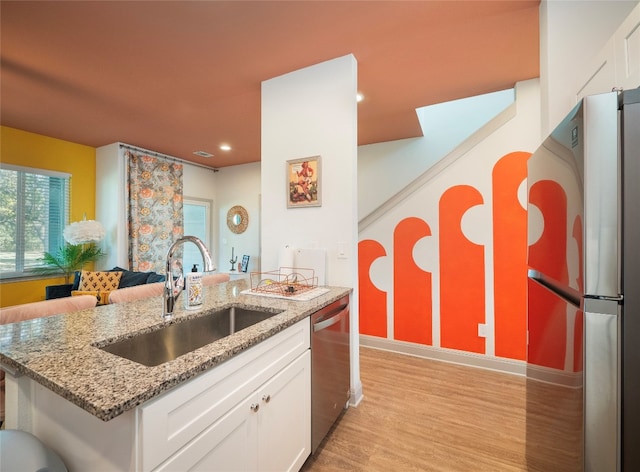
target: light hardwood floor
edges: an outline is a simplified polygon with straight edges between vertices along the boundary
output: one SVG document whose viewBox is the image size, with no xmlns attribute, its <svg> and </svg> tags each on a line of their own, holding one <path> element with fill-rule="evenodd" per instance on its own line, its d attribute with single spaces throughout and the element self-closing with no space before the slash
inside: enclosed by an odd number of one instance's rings
<svg viewBox="0 0 640 472">
<path fill-rule="evenodd" d="M 369 348 L 361 347 L 361 376 L 365 400 L 356 408 L 349 408 L 332 430 L 317 453 L 308 460 L 302 470 L 306 472 L 350 471 L 397 471 L 487 472 L 540 470 L 552 471 L 558 470 L 553 459 L 544 467 L 527 469 L 526 444 L 526 399 L 527 380 L 522 377 L 413 357 Z"/>
</svg>

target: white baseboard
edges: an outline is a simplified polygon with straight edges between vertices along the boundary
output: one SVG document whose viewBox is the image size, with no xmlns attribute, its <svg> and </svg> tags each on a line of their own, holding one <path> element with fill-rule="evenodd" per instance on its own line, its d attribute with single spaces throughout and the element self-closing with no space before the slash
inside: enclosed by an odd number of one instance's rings
<svg viewBox="0 0 640 472">
<path fill-rule="evenodd" d="M 527 374 L 527 366 L 526 362 L 488 356 L 430 346 L 420 345 L 402 341 L 385 339 L 367 335 L 360 335 L 360 346 L 374 348 L 418 357 L 489 370 L 515 375 L 524 376 Z"/>
<path fill-rule="evenodd" d="M 359 382 L 356 386 L 351 388 L 350 397 L 348 404 L 353 407 L 357 407 L 363 399 L 364 397 L 363 393 L 362 384 Z"/>
<path fill-rule="evenodd" d="M 527 379 L 572 388 L 581 388 L 583 385 L 583 372 L 568 372 L 541 366 L 529 364 L 526 371 Z"/>
<path fill-rule="evenodd" d="M 515 375 L 524 376 L 529 380 L 543 382 L 573 388 L 582 388 L 583 372 L 568 372 L 509 359 L 493 357 L 460 351 L 416 344 L 402 341 L 386 339 L 367 335 L 360 335 L 360 347 L 369 347 L 412 356 L 494 371 Z"/>
</svg>

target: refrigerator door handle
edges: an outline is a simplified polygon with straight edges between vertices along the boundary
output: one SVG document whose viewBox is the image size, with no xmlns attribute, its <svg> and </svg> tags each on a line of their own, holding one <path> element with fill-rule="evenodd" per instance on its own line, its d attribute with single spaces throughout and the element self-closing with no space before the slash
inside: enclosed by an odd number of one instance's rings
<svg viewBox="0 0 640 472">
<path fill-rule="evenodd" d="M 544 286 L 562 298 L 568 301 L 577 307 L 581 307 L 582 296 L 580 292 L 568 286 L 563 285 L 554 279 L 534 269 L 528 269 L 528 277 Z"/>
<path fill-rule="evenodd" d="M 621 294 L 617 296 L 599 296 L 585 295 L 585 300 L 595 300 L 612 301 L 617 303 L 622 304 L 624 298 L 622 294 Z M 587 301 L 584 302 L 587 303 Z"/>
</svg>

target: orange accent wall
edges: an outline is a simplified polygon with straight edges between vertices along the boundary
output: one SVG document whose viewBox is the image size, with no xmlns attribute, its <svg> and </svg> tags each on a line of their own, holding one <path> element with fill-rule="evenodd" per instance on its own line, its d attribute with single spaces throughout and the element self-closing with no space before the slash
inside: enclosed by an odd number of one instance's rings
<svg viewBox="0 0 640 472">
<path fill-rule="evenodd" d="M 573 368 L 573 372 L 581 372 L 583 369 L 583 358 L 582 354 L 583 344 L 583 322 L 584 314 L 582 310 L 576 310 L 574 329 L 574 336 L 573 353 L 574 357 Z M 577 244 L 578 255 L 583 256 L 583 231 L 582 220 L 580 216 L 577 216 L 574 222 L 572 235 Z M 583 275 L 583 257 L 579 257 L 579 273 L 576 282 L 580 292 L 584 292 Z"/>
<path fill-rule="evenodd" d="M 530 189 L 529 202 L 537 207 L 542 213 L 544 220 L 544 229 L 538 241 L 531 245 L 529 253 L 529 265 L 552 277 L 563 284 L 568 284 L 567 255 L 567 201 L 565 192 L 557 182 L 544 180 L 535 183 Z M 557 369 L 564 369 L 567 334 L 567 303 L 536 282 L 529 281 L 529 313 L 535 313 L 535 316 L 529 316 L 528 321 L 529 337 L 528 362 Z"/>
<path fill-rule="evenodd" d="M 393 257 L 394 275 L 394 339 L 428 345 L 432 345 L 432 274 L 421 269 L 415 263 L 413 255 L 415 245 L 420 239 L 431 235 L 431 231 L 427 223 L 418 218 L 412 217 L 400 221 L 394 230 L 394 253 Z"/>
<path fill-rule="evenodd" d="M 484 247 L 468 240 L 464 235 L 461 228 L 462 217 L 466 211 L 474 206 L 483 204 L 483 198 L 479 191 L 470 186 L 455 186 L 444 192 L 439 202 L 440 288 L 440 313 L 441 347 L 456 349 L 478 353 L 485 353 L 485 339 L 478 336 L 478 324 L 485 323 L 485 282 Z"/>
<path fill-rule="evenodd" d="M 565 192 L 557 182 L 545 180 L 534 183 L 529 192 L 529 202 L 537 207 L 542 213 L 544 220 L 544 228 L 539 240 L 530 247 L 528 265 L 566 285 L 568 284 L 568 273 L 566 261 L 567 253 L 567 201 Z"/>
<path fill-rule="evenodd" d="M 530 316 L 528 320 L 529 337 L 528 356 L 528 363 L 563 370 L 565 365 L 567 324 L 566 317 L 568 303 L 534 281 L 529 280 L 529 311 L 537 315 Z"/>
<path fill-rule="evenodd" d="M 505 156 L 494 166 L 492 178 L 493 194 L 493 244 L 494 288 L 495 356 L 522 360 L 526 360 L 526 336 L 527 256 L 527 210 L 518 202 L 517 190 L 527 176 L 527 161 L 532 153 L 514 152 Z"/>
<path fill-rule="evenodd" d="M 363 334 L 387 338 L 387 296 L 386 292 L 377 288 L 370 279 L 370 270 L 371 266 L 375 260 L 386 255 L 386 251 L 382 245 L 376 241 L 372 240 L 363 240 L 358 243 L 359 297 L 359 324 L 360 334 Z"/>
<path fill-rule="evenodd" d="M 423 270 L 414 263 L 416 244 L 421 238 L 433 236 L 430 226 L 416 215 L 400 219 L 394 228 L 393 243 L 393 290 L 388 295 L 393 297 L 393 313 L 385 314 L 374 306 L 379 303 L 386 311 L 387 295 L 364 284 L 371 284 L 368 278 L 362 279 L 362 271 L 367 271 L 375 258 L 385 254 L 384 248 L 374 241 L 367 240 L 361 266 L 361 306 L 368 307 L 360 312 L 361 326 L 369 333 L 388 337 L 384 317 L 394 316 L 394 339 L 426 345 L 439 344 L 443 348 L 486 354 L 486 339 L 478 335 L 478 325 L 487 323 L 486 309 L 493 309 L 493 337 L 496 357 L 520 360 L 560 370 L 568 369 L 578 372 L 582 370 L 583 314 L 538 284 L 527 280 L 527 266 L 540 270 L 565 285 L 570 283 L 567 256 L 569 248 L 582 253 L 582 223 L 580 215 L 574 221 L 572 235 L 577 245 L 568 245 L 567 197 L 559 182 L 548 180 L 536 182 L 530 190 L 529 203 L 537 208 L 544 218 L 541 237 L 528 249 L 527 209 L 518 201 L 518 191 L 527 177 L 527 162 L 531 155 L 527 152 L 513 152 L 501 157 L 493 167 L 491 189 L 492 210 L 487 222 L 487 231 L 480 230 L 478 234 L 491 234 L 491 251 L 486 251 L 484 244 L 469 240 L 462 231 L 462 221 L 466 212 L 475 206 L 484 204 L 484 199 L 479 190 L 469 185 L 451 186 L 442 193 L 438 205 L 438 223 L 432 232 L 438 236 L 438 258 L 439 273 L 433 274 Z M 570 284 L 583 289 L 583 268 L 581 264 L 576 278 Z M 493 277 L 493 294 L 486 298 L 486 277 Z M 493 258 L 492 273 L 486 273 L 485 252 Z M 538 311 L 537 316 L 527 319 L 527 309 Z M 433 284 L 439 285 L 439 294 L 433 292 Z M 434 333 L 434 320 L 440 330 Z M 568 362 L 567 356 L 572 356 L 573 362 Z"/>
<path fill-rule="evenodd" d="M 0 129 L 0 160 L 4 163 L 71 173 L 71 203 L 70 221 L 80 221 L 86 213 L 88 219 L 95 219 L 95 159 L 96 153 L 95 148 L 3 126 Z M 1 281 L 0 286 L 0 306 L 5 307 L 44 299 L 46 285 L 65 283 L 63 277 L 21 281 Z"/>
</svg>

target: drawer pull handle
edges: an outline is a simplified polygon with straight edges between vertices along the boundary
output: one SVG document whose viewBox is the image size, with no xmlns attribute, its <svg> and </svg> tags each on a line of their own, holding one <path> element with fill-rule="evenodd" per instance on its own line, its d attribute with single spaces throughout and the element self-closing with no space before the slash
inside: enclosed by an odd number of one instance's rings
<svg viewBox="0 0 640 472">
<path fill-rule="evenodd" d="M 270 395 L 266 394 L 267 395 L 263 395 L 262 399 L 265 403 L 269 403 L 270 399 L 271 399 Z"/>
<path fill-rule="evenodd" d="M 253 403 L 255 404 L 251 404 L 250 408 L 253 412 L 257 412 L 259 409 L 259 404 Z"/>
</svg>

